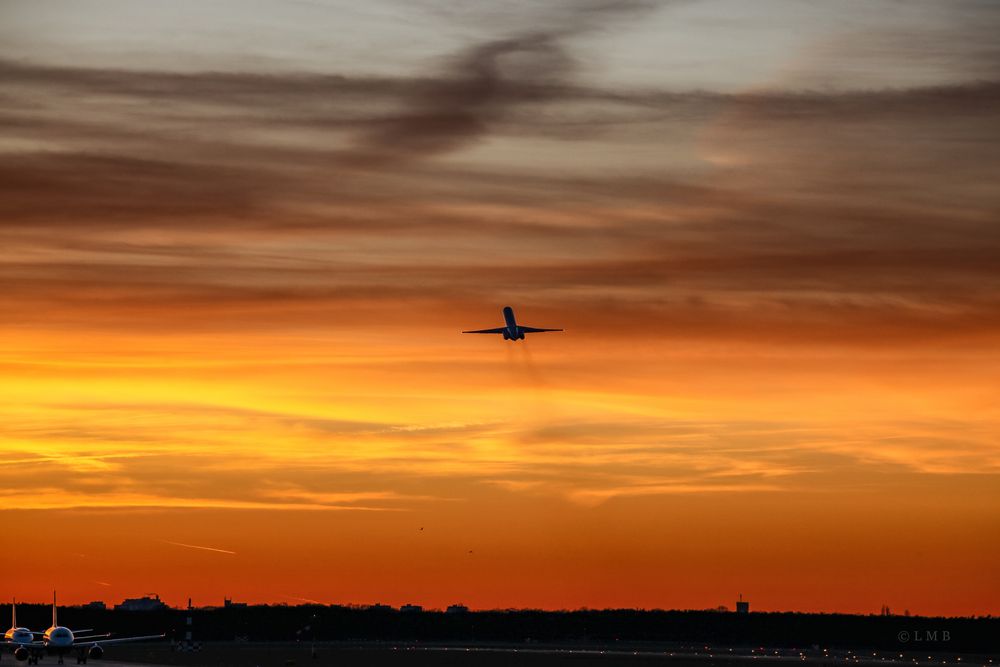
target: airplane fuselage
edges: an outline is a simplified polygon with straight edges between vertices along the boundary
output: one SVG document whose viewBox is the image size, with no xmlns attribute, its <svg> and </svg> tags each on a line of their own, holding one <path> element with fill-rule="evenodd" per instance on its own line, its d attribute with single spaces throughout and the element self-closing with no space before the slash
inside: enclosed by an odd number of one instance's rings
<svg viewBox="0 0 1000 667">
<path fill-rule="evenodd" d="M 503 308 L 503 314 L 506 326 L 506 331 L 504 334 L 504 339 L 516 341 L 520 339 L 524 339 L 524 334 L 520 332 L 517 324 L 513 310 L 511 307 L 508 306 Z"/>
<path fill-rule="evenodd" d="M 34 635 L 28 628 L 20 627 L 13 627 L 5 632 L 4 637 L 5 643 L 12 644 L 31 644 L 34 640 Z"/>
<path fill-rule="evenodd" d="M 64 649 L 72 647 L 74 643 L 74 634 L 69 628 L 61 626 L 52 626 L 46 630 L 43 636 L 43 641 L 46 647 L 52 649 Z"/>
</svg>

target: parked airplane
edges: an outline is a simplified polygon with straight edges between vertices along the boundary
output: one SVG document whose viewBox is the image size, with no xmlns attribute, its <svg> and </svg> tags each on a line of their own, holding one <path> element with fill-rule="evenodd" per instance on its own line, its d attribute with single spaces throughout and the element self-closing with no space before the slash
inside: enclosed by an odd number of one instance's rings
<svg viewBox="0 0 1000 667">
<path fill-rule="evenodd" d="M 88 658 L 99 659 L 104 655 L 104 645 L 164 638 L 164 634 L 119 638 L 111 638 L 109 634 L 83 636 L 82 633 L 92 632 L 91 629 L 79 630 L 75 631 L 58 624 L 56 598 L 53 592 L 52 625 L 43 632 L 35 632 L 22 628 L 13 628 L 8 633 L 13 635 L 14 629 L 19 633 L 17 646 L 12 646 L 15 659 L 19 661 L 27 660 L 29 664 L 38 664 L 41 657 L 47 654 L 57 656 L 57 664 L 64 664 L 64 654 L 76 652 L 78 664 L 87 664 Z M 25 633 L 32 635 L 31 642 L 23 642 Z M 35 635 L 41 635 L 41 640 L 34 640 Z"/>
<path fill-rule="evenodd" d="M 503 317 L 507 326 L 491 329 L 463 331 L 462 333 L 469 334 L 502 334 L 504 339 L 515 341 L 524 339 L 526 333 L 553 332 L 563 331 L 563 329 L 559 329 L 537 328 L 518 325 L 511 307 L 507 306 L 503 308 Z"/>
<path fill-rule="evenodd" d="M 16 600 L 12 600 L 12 625 L 10 629 L 5 632 L 3 639 L 3 649 L 0 655 L 8 650 L 12 653 L 16 653 L 19 647 L 30 645 L 34 642 L 34 633 L 26 627 L 18 627 L 16 617 Z"/>
</svg>

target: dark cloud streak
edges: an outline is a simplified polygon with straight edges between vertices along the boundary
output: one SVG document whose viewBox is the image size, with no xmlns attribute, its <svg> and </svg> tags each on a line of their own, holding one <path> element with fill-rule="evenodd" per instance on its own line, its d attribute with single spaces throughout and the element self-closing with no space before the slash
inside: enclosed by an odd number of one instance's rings
<svg viewBox="0 0 1000 667">
<path fill-rule="evenodd" d="M 551 25 L 486 41 L 440 63 L 437 71 L 410 79 L 312 75 L 198 74 L 66 68 L 0 60 L 5 87 L 0 116 L 19 142 L 0 159 L 0 234 L 5 309 L 26 321 L 76 321 L 89 311 L 91 323 L 132 321 L 140 329 L 147 315 L 168 314 L 209 327 L 281 318 L 288 326 L 326 321 L 309 313 L 365 303 L 370 319 L 389 322 L 391 310 L 415 299 L 436 308 L 522 291 L 556 308 L 578 289 L 637 323 L 667 323 L 666 309 L 678 313 L 670 331 L 702 335 L 761 335 L 770 325 L 811 340 L 821 335 L 824 319 L 841 318 L 859 331 L 874 324 L 899 339 L 939 333 L 998 330 L 991 312 L 1000 294 L 997 171 L 1000 82 L 911 89 L 826 92 L 783 90 L 747 93 L 609 90 L 587 85 L 565 47 L 567 39 L 658 7 L 648 3 L 593 3 L 577 6 Z M 476 162 L 468 150 L 486 142 L 543 141 L 527 161 L 499 153 Z M 575 152 L 590 145 L 593 164 L 580 164 Z M 640 149 L 664 156 L 643 163 Z M 697 137 L 681 147 L 670 138 Z"/>
</svg>

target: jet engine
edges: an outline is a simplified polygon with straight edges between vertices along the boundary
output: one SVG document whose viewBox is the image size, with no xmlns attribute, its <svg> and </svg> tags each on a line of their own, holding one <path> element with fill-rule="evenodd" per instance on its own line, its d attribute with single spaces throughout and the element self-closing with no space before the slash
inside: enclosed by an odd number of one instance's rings
<svg viewBox="0 0 1000 667">
<path fill-rule="evenodd" d="M 29 658 L 30 652 L 24 646 L 20 646 L 16 648 L 13 655 L 17 661 L 24 661 Z"/>
<path fill-rule="evenodd" d="M 505 340 L 510 340 L 510 336 L 506 330 L 502 333 L 504 341 Z"/>
<path fill-rule="evenodd" d="M 93 659 L 100 659 L 103 655 L 104 651 L 102 647 L 98 645 L 94 645 L 89 649 L 88 654 L 88 658 Z"/>
</svg>

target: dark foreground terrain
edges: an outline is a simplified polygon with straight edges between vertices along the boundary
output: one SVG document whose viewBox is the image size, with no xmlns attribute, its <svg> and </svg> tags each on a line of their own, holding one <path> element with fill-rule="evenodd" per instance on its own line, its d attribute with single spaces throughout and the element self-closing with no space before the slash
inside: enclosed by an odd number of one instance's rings
<svg viewBox="0 0 1000 667">
<path fill-rule="evenodd" d="M 1000 667 L 1000 617 L 950 618 L 784 613 L 736 613 L 716 611 L 616 610 L 543 611 L 539 610 L 447 611 L 405 611 L 386 607 L 302 606 L 249 606 L 234 604 L 218 608 L 174 609 L 163 606 L 150 612 L 71 607 L 61 609 L 59 619 L 71 627 L 91 628 L 117 636 L 166 634 L 160 642 L 107 646 L 106 661 L 112 664 L 245 667 L 380 665 L 420 666 L 569 665 L 703 667 L 748 667 L 752 662 L 784 667 L 794 662 L 826 667 L 856 665 L 906 667 L 938 665 Z M 30 627 L 47 627 L 51 611 L 47 605 L 27 604 L 18 606 L 18 621 Z M 177 650 L 187 637 L 202 649 L 197 653 Z M 0 617 L 9 612 L 9 605 L 0 605 Z M 76 664 L 76 655 L 69 655 L 66 664 Z M 55 664 L 50 656 L 42 664 Z"/>
<path fill-rule="evenodd" d="M 980 654 L 1000 654 L 1000 617 L 948 618 L 793 613 L 643 610 L 575 610 L 571 611 L 503 610 L 449 612 L 432 610 L 411 612 L 382 607 L 232 605 L 219 608 L 181 609 L 161 608 L 150 612 L 67 607 L 60 610 L 60 620 L 71 627 L 91 628 L 118 636 L 164 633 L 168 641 L 180 642 L 189 635 L 195 642 L 240 642 L 269 647 L 274 642 L 322 642 L 345 646 L 350 642 L 370 646 L 400 643 L 416 646 L 625 646 L 773 647 L 786 650 L 807 648 L 836 650 L 879 651 L 886 655 L 905 651 Z M 18 606 L 18 621 L 29 627 L 45 628 L 52 617 L 49 605 L 23 604 Z M 10 605 L 0 605 L 0 618 L 10 615 Z"/>
<path fill-rule="evenodd" d="M 853 665 L 891 667 L 946 665 L 995 666 L 998 658 L 989 655 L 907 651 L 899 652 L 808 649 L 719 648 L 644 644 L 609 645 L 605 644 L 484 644 L 474 643 L 459 645 L 375 642 L 334 642 L 316 643 L 314 651 L 310 643 L 242 643 L 219 642 L 206 644 L 196 653 L 175 652 L 166 643 L 115 647 L 106 662 L 113 666 L 123 664 L 237 667 L 337 666 L 476 667 L 497 667 L 508 665 L 526 667 L 571 666 L 575 667 L 624 665 L 630 667 L 760 667 L 788 667 L 792 664 L 832 667 Z"/>
</svg>

